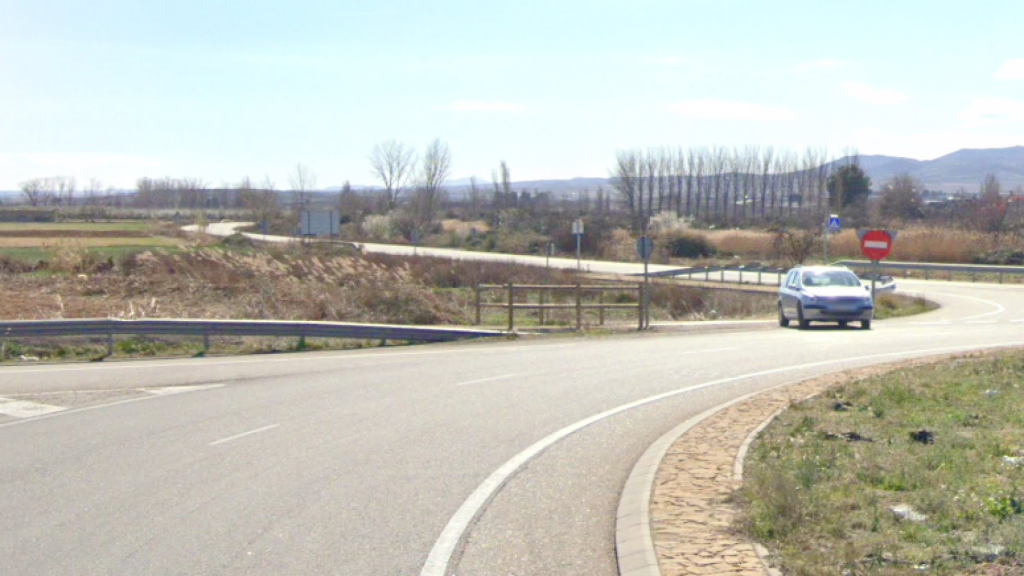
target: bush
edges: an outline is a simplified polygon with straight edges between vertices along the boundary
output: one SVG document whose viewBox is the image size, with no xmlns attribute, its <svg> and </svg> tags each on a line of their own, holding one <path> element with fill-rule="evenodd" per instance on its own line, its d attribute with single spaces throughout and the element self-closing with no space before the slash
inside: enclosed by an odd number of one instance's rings
<svg viewBox="0 0 1024 576">
<path fill-rule="evenodd" d="M 379 215 L 379 214 L 366 216 L 362 224 L 362 232 L 369 238 L 373 240 L 385 241 L 390 239 L 396 234 L 394 222 L 390 214 Z"/>
<path fill-rule="evenodd" d="M 716 255 L 716 248 L 703 236 L 691 233 L 676 233 L 667 235 L 663 240 L 670 256 L 678 258 L 706 258 Z"/>
<path fill-rule="evenodd" d="M 998 265 L 1019 266 L 1024 265 L 1024 252 L 1013 250 L 998 250 L 977 257 L 973 260 L 976 264 L 993 265 Z"/>
</svg>

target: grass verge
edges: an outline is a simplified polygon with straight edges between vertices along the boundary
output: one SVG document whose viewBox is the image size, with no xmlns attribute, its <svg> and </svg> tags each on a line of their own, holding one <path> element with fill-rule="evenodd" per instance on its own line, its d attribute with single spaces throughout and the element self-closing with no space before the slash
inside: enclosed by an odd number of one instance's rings
<svg viewBox="0 0 1024 576">
<path fill-rule="evenodd" d="M 937 309 L 938 305 L 920 296 L 913 296 L 901 294 L 881 294 L 875 300 L 875 318 L 880 320 L 915 315 L 931 311 Z"/>
<path fill-rule="evenodd" d="M 751 538 L 770 547 L 786 575 L 811 576 L 926 574 L 941 576 L 960 574 L 1008 575 L 1024 573 L 1024 412 L 1019 409 L 1024 400 L 1024 352 L 969 357 L 880 375 L 837 387 L 811 400 L 794 405 L 762 433 L 746 459 L 745 482 L 738 496 L 744 511 L 740 529 Z"/>
</svg>

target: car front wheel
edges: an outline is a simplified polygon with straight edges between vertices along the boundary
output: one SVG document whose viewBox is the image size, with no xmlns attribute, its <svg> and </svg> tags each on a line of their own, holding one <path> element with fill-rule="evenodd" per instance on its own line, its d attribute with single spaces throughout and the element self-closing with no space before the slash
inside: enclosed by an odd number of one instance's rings
<svg viewBox="0 0 1024 576">
<path fill-rule="evenodd" d="M 864 320 L 860 322 L 861 326 L 861 329 L 865 330 L 869 330 L 871 327 L 871 321 L 869 320 Z"/>
<path fill-rule="evenodd" d="M 778 322 L 781 327 L 788 327 L 790 322 L 785 316 L 781 302 L 778 307 Z"/>
<path fill-rule="evenodd" d="M 797 310 L 797 314 L 798 326 L 801 330 L 809 328 L 810 322 L 804 318 L 802 304 L 798 304 Z"/>
</svg>

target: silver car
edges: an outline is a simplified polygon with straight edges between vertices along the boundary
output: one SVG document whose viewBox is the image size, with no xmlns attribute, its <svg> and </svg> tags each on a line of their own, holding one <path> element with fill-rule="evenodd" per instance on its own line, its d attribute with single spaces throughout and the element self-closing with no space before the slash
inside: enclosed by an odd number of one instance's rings
<svg viewBox="0 0 1024 576">
<path fill-rule="evenodd" d="M 874 308 L 873 299 L 869 287 L 863 285 L 858 277 L 848 269 L 841 267 L 820 266 L 816 267 L 800 267 L 790 270 L 779 289 L 778 316 L 780 326 L 788 326 L 791 320 L 796 320 L 800 329 L 806 329 L 812 321 L 836 322 L 843 328 L 851 321 L 859 321 L 861 329 L 870 329 Z"/>
</svg>

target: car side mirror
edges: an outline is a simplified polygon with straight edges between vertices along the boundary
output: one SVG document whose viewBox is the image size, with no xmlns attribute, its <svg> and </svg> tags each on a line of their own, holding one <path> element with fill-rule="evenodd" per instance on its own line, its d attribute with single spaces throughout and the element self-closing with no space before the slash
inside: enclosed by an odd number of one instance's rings
<svg viewBox="0 0 1024 576">
<path fill-rule="evenodd" d="M 869 291 L 870 293 L 870 287 L 865 285 L 865 286 L 862 287 L 865 289 L 865 291 Z"/>
</svg>

